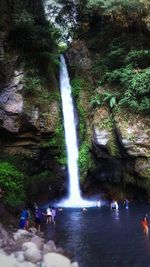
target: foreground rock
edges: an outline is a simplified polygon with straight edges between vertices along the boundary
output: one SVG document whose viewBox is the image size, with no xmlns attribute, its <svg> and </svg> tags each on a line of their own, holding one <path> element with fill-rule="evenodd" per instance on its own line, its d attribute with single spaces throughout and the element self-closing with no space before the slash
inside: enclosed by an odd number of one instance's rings
<svg viewBox="0 0 150 267">
<path fill-rule="evenodd" d="M 64 255 L 63 249 L 57 248 L 53 240 L 49 240 L 46 244 L 42 236 L 41 238 L 42 234 L 37 235 L 36 229 L 33 228 L 29 231 L 23 230 L 19 230 L 11 235 L 12 236 L 8 235 L 0 224 L 0 243 L 1 247 L 0 252 L 0 260 L 1 266 L 10 267 L 35 267 L 39 266 L 46 267 L 79 267 L 77 262 L 72 262 L 69 258 Z"/>
</svg>

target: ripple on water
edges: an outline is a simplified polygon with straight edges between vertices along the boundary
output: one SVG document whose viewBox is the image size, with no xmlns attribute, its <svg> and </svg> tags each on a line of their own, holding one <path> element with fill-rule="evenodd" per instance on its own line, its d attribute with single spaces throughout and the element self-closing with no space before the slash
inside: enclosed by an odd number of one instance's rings
<svg viewBox="0 0 150 267">
<path fill-rule="evenodd" d="M 141 226 L 141 220 L 144 214 L 148 212 L 150 209 L 148 205 L 136 204 L 130 204 L 128 212 L 124 207 L 120 205 L 119 210 L 117 214 L 109 209 L 108 207 L 104 206 L 99 209 L 97 208 L 90 208 L 85 212 L 80 209 L 65 209 L 61 212 L 58 211 L 56 221 L 56 225 L 48 227 L 45 232 L 47 239 L 54 239 L 57 245 L 61 246 L 72 254 L 74 259 L 78 260 L 80 267 L 146 267 L 150 267 L 150 241 L 148 237 L 144 235 Z"/>
</svg>

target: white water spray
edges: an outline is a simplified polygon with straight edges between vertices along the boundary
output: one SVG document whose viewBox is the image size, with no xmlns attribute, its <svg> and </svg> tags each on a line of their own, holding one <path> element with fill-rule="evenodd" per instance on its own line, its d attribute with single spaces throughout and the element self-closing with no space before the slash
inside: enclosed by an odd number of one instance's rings
<svg viewBox="0 0 150 267">
<path fill-rule="evenodd" d="M 68 73 L 67 68 L 64 57 L 61 55 L 60 77 L 60 88 L 62 101 L 62 105 L 64 122 L 65 136 L 67 152 L 68 162 L 69 187 L 69 196 L 67 200 L 63 201 L 59 204 L 62 206 L 69 207 L 87 207 L 94 206 L 94 203 L 86 200 L 82 199 L 80 192 L 79 180 L 78 161 L 78 151 L 77 138 L 75 120 L 73 102 L 71 94 L 71 88 Z"/>
</svg>

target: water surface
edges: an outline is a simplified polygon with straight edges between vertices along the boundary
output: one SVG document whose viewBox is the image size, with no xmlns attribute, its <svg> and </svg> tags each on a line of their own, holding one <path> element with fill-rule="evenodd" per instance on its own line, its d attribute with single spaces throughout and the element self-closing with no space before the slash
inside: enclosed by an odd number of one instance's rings
<svg viewBox="0 0 150 267">
<path fill-rule="evenodd" d="M 150 206 L 142 204 L 129 204 L 129 209 L 127 209 L 123 206 L 119 205 L 119 211 L 111 211 L 108 206 L 103 206 L 100 208 L 90 208 L 83 212 L 82 209 L 66 209 L 57 212 L 56 225 L 48 225 L 45 232 L 47 240 L 52 239 L 56 242 L 56 245 L 62 247 L 72 255 L 73 259 L 78 261 L 80 267 L 150 267 L 150 241 L 149 237 L 144 235 L 141 226 L 141 220 L 145 213 L 150 212 Z"/>
</svg>

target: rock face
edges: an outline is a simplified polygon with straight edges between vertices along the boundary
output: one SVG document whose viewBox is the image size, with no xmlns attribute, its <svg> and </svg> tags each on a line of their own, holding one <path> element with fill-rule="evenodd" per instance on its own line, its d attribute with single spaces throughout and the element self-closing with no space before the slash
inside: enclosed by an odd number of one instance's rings
<svg viewBox="0 0 150 267">
<path fill-rule="evenodd" d="M 77 72 L 72 74 L 77 75 L 86 75 L 86 79 L 89 80 L 87 79 L 91 80 L 91 75 L 88 75 L 90 70 L 91 70 L 91 63 L 92 63 L 89 55 L 89 51 L 86 46 L 84 42 L 80 40 L 77 40 L 73 42 L 70 48 L 68 53 L 67 54 L 68 63 L 70 68 L 71 73 L 72 72 L 76 71 Z"/>
<path fill-rule="evenodd" d="M 49 65 L 49 61 L 43 57 L 43 60 L 39 59 L 40 65 L 33 54 L 33 59 L 26 55 L 24 48 L 28 45 L 24 45 L 21 37 L 21 45 L 17 42 L 15 33 L 19 35 L 19 28 L 15 29 L 15 17 L 23 10 L 35 18 L 36 24 L 43 25 L 45 20 L 42 0 L 24 1 L 20 2 L 19 0 L 13 1 L 8 1 L 2 0 L 0 3 L 0 22 L 1 26 L 0 33 L 0 145 L 1 151 L 0 162 L 7 162 L 13 160 L 13 165 L 22 172 L 26 176 L 26 180 L 30 181 L 30 176 L 45 173 L 47 182 L 43 179 L 43 184 L 39 184 L 33 181 L 31 187 L 31 193 L 33 188 L 39 188 L 39 191 L 46 192 L 47 198 L 49 194 L 49 188 L 51 183 L 50 178 L 58 176 L 62 172 L 60 164 L 56 160 L 55 155 L 59 156 L 57 145 L 54 147 L 53 142 L 51 148 L 51 143 L 53 136 L 55 139 L 55 132 L 56 126 L 60 120 L 60 104 L 57 96 L 58 92 L 58 85 L 56 81 L 57 66 Z M 48 86 L 45 81 L 42 84 L 42 78 L 47 69 L 49 69 L 50 76 L 46 79 Z M 30 48 L 26 51 L 35 51 L 36 49 L 31 41 Z M 23 61 L 25 57 L 30 58 L 30 63 Z M 30 83 L 27 83 L 28 77 L 33 85 L 30 91 Z M 38 194 L 38 190 L 36 190 L 36 197 Z M 51 189 L 51 191 L 51 197 L 53 194 Z M 54 170 L 55 175 L 52 174 Z M 53 49 L 53 44 L 51 49 Z"/>
<path fill-rule="evenodd" d="M 125 112 L 123 112 L 120 114 L 116 113 L 115 116 L 116 127 L 120 136 L 120 140 L 125 149 L 130 156 L 141 157 L 150 157 L 150 133 L 149 129 L 150 125 L 150 120 L 148 116 L 143 117 L 139 115 L 129 113 Z"/>
<path fill-rule="evenodd" d="M 93 118 L 93 133 L 92 137 L 93 143 L 93 152 L 96 157 L 97 166 L 94 172 L 97 181 L 105 182 L 111 182 L 115 183 L 122 182 L 126 185 L 127 191 L 130 191 L 129 187 L 141 187 L 145 192 L 145 197 L 149 193 L 150 161 L 149 162 L 150 152 L 150 146 L 149 148 L 150 138 L 149 130 L 150 124 L 150 120 L 148 117 L 136 116 L 135 114 L 127 113 L 124 109 L 124 111 L 115 112 L 111 113 L 106 107 L 104 107 L 95 110 Z M 136 188 L 132 189 L 136 192 Z"/>
<path fill-rule="evenodd" d="M 14 75 L 10 84 L 9 84 L 1 90 L 0 99 L 0 110 L 1 128 L 5 129 L 11 133 L 15 133 L 32 131 L 38 133 L 40 136 L 40 132 L 47 133 L 54 132 L 54 128 L 55 118 L 57 121 L 59 111 L 58 107 L 57 102 L 52 102 L 48 108 L 46 116 L 41 115 L 42 110 L 41 110 L 32 103 L 32 106 L 29 106 L 28 101 L 24 95 L 24 84 L 23 80 L 24 76 L 24 71 L 15 70 Z"/>
<path fill-rule="evenodd" d="M 143 195 L 150 197 L 150 178 L 150 120 L 149 116 L 136 115 L 136 114 L 124 109 L 111 109 L 107 104 L 95 107 L 92 109 L 84 103 L 90 103 L 90 99 L 87 95 L 86 99 L 82 98 L 82 106 L 87 114 L 86 119 L 86 133 L 84 138 L 87 142 L 92 144 L 91 148 L 95 164 L 89 171 L 87 182 L 90 191 L 91 186 L 95 183 L 99 189 L 101 188 L 108 193 L 113 192 L 115 195 L 116 188 L 123 187 L 124 192 L 131 194 L 131 196 L 136 195 L 136 191 L 140 195 L 139 190 L 145 194 Z M 92 78 L 90 54 L 85 43 L 76 40 L 72 45 L 68 54 L 68 60 L 71 71 L 74 64 L 76 67 L 76 71 L 75 75 L 82 78 L 87 81 L 89 74 Z M 96 90 L 96 94 L 101 98 L 102 94 L 105 92 L 106 88 L 102 87 L 98 87 Z M 89 80 L 91 88 L 92 86 L 92 80 Z M 82 60 L 78 58 L 82 56 Z M 87 61 L 87 65 L 83 64 Z"/>
</svg>

